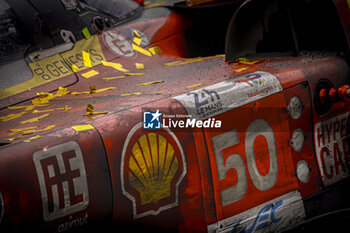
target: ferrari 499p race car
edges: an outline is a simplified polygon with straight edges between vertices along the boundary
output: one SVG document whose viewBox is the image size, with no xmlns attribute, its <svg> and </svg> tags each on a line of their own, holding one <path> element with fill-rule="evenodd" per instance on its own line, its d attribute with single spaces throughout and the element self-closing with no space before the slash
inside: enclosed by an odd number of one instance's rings
<svg viewBox="0 0 350 233">
<path fill-rule="evenodd" d="M 145 1 L 143 7 L 132 0 L 1 0 L 0 6 L 0 228 L 2 232 L 38 232 L 99 231 L 103 229 L 172 232 L 268 232 L 333 231 L 348 224 L 350 201 L 350 141 L 350 86 L 349 48 L 350 44 L 350 0 L 281 0 Z"/>
</svg>

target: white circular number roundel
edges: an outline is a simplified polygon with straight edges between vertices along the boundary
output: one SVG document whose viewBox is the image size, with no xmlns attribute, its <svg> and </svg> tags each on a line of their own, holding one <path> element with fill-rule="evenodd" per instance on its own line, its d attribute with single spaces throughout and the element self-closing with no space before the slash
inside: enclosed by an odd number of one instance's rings
<svg viewBox="0 0 350 233">
<path fill-rule="evenodd" d="M 245 145 L 245 150 L 249 174 L 254 185 L 258 189 L 264 191 L 268 190 L 274 186 L 277 180 L 278 174 L 278 160 L 275 136 L 272 128 L 267 121 L 260 119 L 255 120 L 248 126 L 244 143 Z M 242 199 L 245 195 L 247 191 L 247 175 L 244 161 L 241 155 L 237 154 L 232 154 L 227 157 L 225 162 L 223 158 L 223 150 L 239 143 L 239 138 L 237 129 L 233 129 L 222 134 L 216 136 L 212 138 L 219 180 L 224 180 L 228 171 L 234 168 L 237 174 L 237 183 L 231 187 L 224 189 L 220 191 L 222 206 L 226 206 Z M 270 162 L 269 167 L 269 172 L 265 175 L 261 175 L 258 169 L 256 161 L 254 149 L 255 139 L 260 135 L 264 137 L 267 143 Z"/>
<path fill-rule="evenodd" d="M 110 32 L 106 32 L 103 34 L 103 38 L 105 42 L 105 43 L 109 50 L 117 55 L 123 56 L 126 57 L 133 57 L 135 53 L 130 42 L 129 43 L 128 39 L 121 34 L 117 33 L 113 31 L 108 31 Z"/>
</svg>

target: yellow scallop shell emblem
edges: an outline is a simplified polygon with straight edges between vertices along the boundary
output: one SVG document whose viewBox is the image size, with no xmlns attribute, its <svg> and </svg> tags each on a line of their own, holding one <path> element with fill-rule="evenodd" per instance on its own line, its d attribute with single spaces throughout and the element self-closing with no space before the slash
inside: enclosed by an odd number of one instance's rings
<svg viewBox="0 0 350 233">
<path fill-rule="evenodd" d="M 166 138 L 160 135 L 157 136 L 154 132 L 140 137 L 137 143 L 134 144 L 132 148 L 132 155 L 129 161 L 129 166 L 130 170 L 129 175 L 129 184 L 133 187 L 140 193 L 141 203 L 143 205 L 151 203 L 157 203 L 158 201 L 171 195 L 171 182 L 179 168 L 177 159 L 174 155 L 174 150 L 171 144 L 167 142 Z"/>
<path fill-rule="evenodd" d="M 134 218 L 138 218 L 150 215 L 156 215 L 165 210 L 178 206 L 179 196 L 179 188 L 182 181 L 186 174 L 187 169 L 184 152 L 178 139 L 174 133 L 169 129 L 164 128 L 145 132 L 142 128 L 142 123 L 134 126 L 129 133 L 124 144 L 121 161 L 121 182 L 122 192 L 128 199 L 132 201 L 132 205 Z"/>
</svg>

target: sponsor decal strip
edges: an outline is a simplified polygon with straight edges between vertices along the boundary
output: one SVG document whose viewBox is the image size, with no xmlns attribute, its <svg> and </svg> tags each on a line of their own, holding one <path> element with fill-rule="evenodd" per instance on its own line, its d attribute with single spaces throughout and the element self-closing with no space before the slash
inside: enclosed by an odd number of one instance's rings
<svg viewBox="0 0 350 233">
<path fill-rule="evenodd" d="M 332 184 L 349 176 L 350 175 L 349 171 L 350 171 L 349 163 L 347 162 L 350 151 L 348 127 L 349 123 L 349 118 L 350 112 L 346 113 L 338 116 L 319 123 L 315 125 L 314 130 L 315 140 L 315 144 L 317 159 L 323 183 L 327 186 Z"/>
<path fill-rule="evenodd" d="M 178 96 L 173 97 L 182 103 L 190 115 L 197 119 L 206 119 L 221 114 L 225 112 L 271 95 L 276 93 L 282 91 L 282 87 L 276 76 L 266 72 L 259 71 L 231 79 L 209 86 Z"/>
<path fill-rule="evenodd" d="M 208 226 L 208 232 L 217 232 L 248 233 L 257 231 L 262 232 L 277 232 L 299 224 L 306 216 L 300 192 L 296 190 L 279 197 L 236 215 L 215 223 Z"/>
<path fill-rule="evenodd" d="M 71 75 L 75 72 L 79 72 L 89 68 L 100 64 L 105 59 L 97 36 L 92 36 L 90 40 L 82 40 L 77 42 L 72 50 L 59 54 L 54 55 L 48 58 L 34 62 L 28 64 L 33 74 L 32 79 L 17 85 L 8 88 L 4 90 L 0 90 L 0 99 L 2 99 L 19 93 L 46 83 Z"/>
</svg>

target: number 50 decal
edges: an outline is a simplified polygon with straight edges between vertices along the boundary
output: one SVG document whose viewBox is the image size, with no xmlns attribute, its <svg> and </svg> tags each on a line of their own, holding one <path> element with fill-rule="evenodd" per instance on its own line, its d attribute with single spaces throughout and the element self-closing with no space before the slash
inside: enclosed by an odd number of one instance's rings
<svg viewBox="0 0 350 233">
<path fill-rule="evenodd" d="M 264 191 L 268 190 L 274 186 L 277 180 L 278 172 L 278 160 L 275 136 L 272 128 L 268 122 L 262 119 L 256 119 L 247 128 L 244 144 L 248 170 L 250 176 L 253 183 L 257 189 Z M 212 138 L 219 180 L 224 180 L 228 171 L 232 169 L 236 170 L 237 176 L 237 183 L 231 187 L 220 191 L 222 206 L 226 206 L 242 199 L 245 195 L 247 191 L 247 176 L 245 164 L 241 154 L 230 154 L 224 162 L 223 150 L 239 143 L 239 139 L 237 129 L 233 129 L 222 134 L 216 136 Z M 267 143 L 268 148 L 264 151 L 269 154 L 270 165 L 269 163 L 269 172 L 265 175 L 261 175 L 258 169 L 256 161 L 254 149 L 255 139 L 260 135 L 264 137 Z"/>
</svg>

